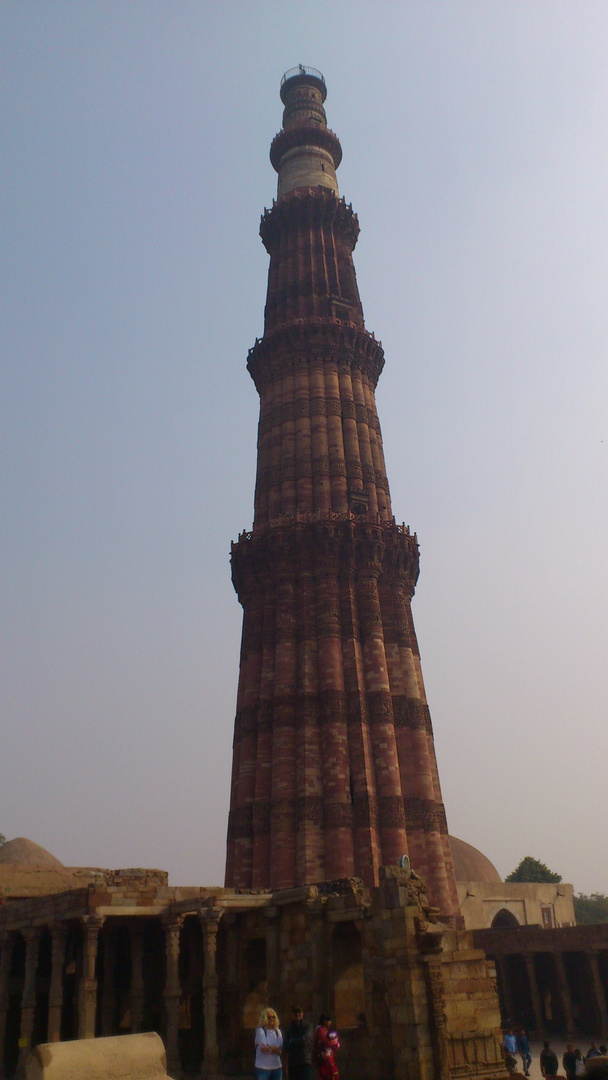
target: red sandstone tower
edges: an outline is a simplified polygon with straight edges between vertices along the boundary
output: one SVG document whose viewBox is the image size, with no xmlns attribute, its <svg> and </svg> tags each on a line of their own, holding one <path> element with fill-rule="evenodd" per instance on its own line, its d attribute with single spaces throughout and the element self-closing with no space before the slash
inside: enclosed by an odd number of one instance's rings
<svg viewBox="0 0 608 1080">
<path fill-rule="evenodd" d="M 430 720 L 410 604 L 418 574 L 418 539 L 393 518 L 374 391 L 385 360 L 381 344 L 365 329 L 352 255 L 359 231 L 357 216 L 339 195 L 336 174 L 342 153 L 337 136 L 326 127 L 324 78 L 318 71 L 299 66 L 282 79 L 283 128 L 272 142 L 270 157 L 278 176 L 278 198 L 262 217 L 260 233 L 270 257 L 264 335 L 249 352 L 248 367 L 261 399 L 254 525 L 232 547 L 232 577 L 244 614 L 234 747 L 225 885 L 238 888 L 282 888 L 353 875 L 376 885 L 380 864 L 396 864 L 404 853 L 427 882 L 430 898 L 447 918 L 457 916 L 458 904 Z"/>
</svg>

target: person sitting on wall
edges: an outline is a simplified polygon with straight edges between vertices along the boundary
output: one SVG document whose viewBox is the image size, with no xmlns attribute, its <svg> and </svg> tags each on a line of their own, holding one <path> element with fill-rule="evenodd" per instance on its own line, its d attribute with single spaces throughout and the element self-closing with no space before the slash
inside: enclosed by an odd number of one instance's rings
<svg viewBox="0 0 608 1080">
<path fill-rule="evenodd" d="M 585 1059 L 586 1061 L 595 1057 L 601 1056 L 601 1052 L 598 1048 L 596 1043 L 592 1042 L 590 1047 L 586 1055 Z"/>
</svg>

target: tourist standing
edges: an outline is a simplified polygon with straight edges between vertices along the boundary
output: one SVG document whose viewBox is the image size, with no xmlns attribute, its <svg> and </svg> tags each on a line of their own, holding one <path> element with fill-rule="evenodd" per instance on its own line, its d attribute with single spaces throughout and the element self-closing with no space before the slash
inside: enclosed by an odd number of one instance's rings
<svg viewBox="0 0 608 1080">
<path fill-rule="evenodd" d="M 551 1047 L 549 1041 L 545 1040 L 543 1045 L 543 1049 L 540 1054 L 540 1063 L 541 1073 L 543 1077 L 548 1076 L 556 1076 L 558 1067 L 558 1060 L 557 1056 Z"/>
<path fill-rule="evenodd" d="M 506 1053 L 514 1056 L 515 1057 L 517 1053 L 517 1041 L 513 1030 L 510 1027 L 505 1034 L 503 1040 L 503 1046 Z"/>
<path fill-rule="evenodd" d="M 279 1026 L 279 1019 L 275 1011 L 268 1007 L 261 1012 L 255 1035 L 255 1080 L 282 1080 L 282 1069 L 280 1056 L 283 1044 L 283 1038 Z"/>
<path fill-rule="evenodd" d="M 568 1080 L 576 1080 L 576 1054 L 572 1043 L 568 1043 L 567 1047 L 562 1059 L 562 1064 Z"/>
<path fill-rule="evenodd" d="M 340 1046 L 339 1039 L 336 1031 L 331 1028 L 331 1017 L 323 1013 L 319 1018 L 319 1022 L 314 1035 L 314 1056 L 319 1080 L 340 1080 L 335 1060 L 335 1052 Z"/>
<path fill-rule="evenodd" d="M 288 1068 L 289 1080 L 312 1080 L 312 1065 L 314 1034 L 312 1024 L 305 1021 L 302 1008 L 298 1006 L 292 1006 L 292 1021 L 285 1033 L 284 1047 L 288 1058 Z"/>
<path fill-rule="evenodd" d="M 526 1032 L 523 1028 L 520 1028 L 516 1036 L 517 1049 L 521 1057 L 524 1074 L 527 1078 L 529 1075 L 529 1070 L 532 1059 L 528 1036 Z"/>
</svg>

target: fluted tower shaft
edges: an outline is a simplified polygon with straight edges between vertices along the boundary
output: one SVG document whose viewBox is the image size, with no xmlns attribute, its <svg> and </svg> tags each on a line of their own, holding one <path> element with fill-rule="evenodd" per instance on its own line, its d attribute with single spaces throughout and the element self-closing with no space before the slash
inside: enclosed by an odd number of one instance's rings
<svg viewBox="0 0 608 1080">
<path fill-rule="evenodd" d="M 234 748 L 226 884 L 238 888 L 280 888 L 353 875 L 376 885 L 379 865 L 396 863 L 404 852 L 427 881 L 430 896 L 446 918 L 457 918 L 458 903 L 431 728 L 410 605 L 418 573 L 418 539 L 393 518 L 374 390 L 385 360 L 381 345 L 365 328 L 352 255 L 359 231 L 357 217 L 338 193 L 336 170 L 342 156 L 339 141 L 326 125 L 324 79 L 312 69 L 299 68 L 285 75 L 280 93 L 285 106 L 283 128 L 272 143 L 271 160 L 278 173 L 278 198 L 262 217 L 261 236 L 270 257 L 264 335 L 249 352 L 248 367 L 260 396 L 258 459 L 253 530 L 242 534 L 232 548 L 232 575 L 244 615 Z"/>
</svg>

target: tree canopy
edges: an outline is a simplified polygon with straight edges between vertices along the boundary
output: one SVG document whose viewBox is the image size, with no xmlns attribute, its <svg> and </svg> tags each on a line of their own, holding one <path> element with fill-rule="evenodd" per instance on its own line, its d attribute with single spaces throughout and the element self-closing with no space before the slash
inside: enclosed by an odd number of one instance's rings
<svg viewBox="0 0 608 1080">
<path fill-rule="evenodd" d="M 518 865 L 505 879 L 506 882 L 533 883 L 557 883 L 562 881 L 562 875 L 553 872 L 542 862 L 530 856 L 525 856 Z"/>
<path fill-rule="evenodd" d="M 584 925 L 602 923 L 608 922 L 608 896 L 600 893 L 594 893 L 589 895 L 583 894 L 575 895 L 573 899 L 576 922 Z"/>
<path fill-rule="evenodd" d="M 4 834 L 0 833 L 0 848 L 3 846 L 6 841 L 6 838 Z"/>
</svg>

